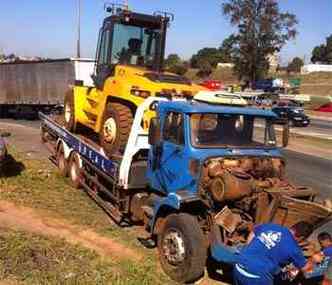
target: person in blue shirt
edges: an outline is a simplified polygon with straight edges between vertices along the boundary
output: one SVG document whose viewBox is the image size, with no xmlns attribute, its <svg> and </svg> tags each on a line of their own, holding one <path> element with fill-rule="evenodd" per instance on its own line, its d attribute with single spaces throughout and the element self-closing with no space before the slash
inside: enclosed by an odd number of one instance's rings
<svg viewBox="0 0 332 285">
<path fill-rule="evenodd" d="M 329 233 L 325 232 L 321 232 L 317 237 L 318 241 L 320 244 L 322 250 L 318 253 L 313 256 L 313 261 L 320 266 L 315 267 L 315 269 L 312 275 L 316 274 L 315 273 L 324 275 L 323 280 L 323 285 L 331 285 L 332 283 L 332 237 Z"/>
<path fill-rule="evenodd" d="M 235 251 L 224 245 L 216 239 L 214 234 L 212 238 L 212 256 L 216 261 L 221 262 L 230 263 L 234 265 L 233 273 L 234 285 L 272 285 L 274 277 L 284 265 L 291 263 L 299 269 L 306 271 L 310 270 L 311 264 L 306 261 L 299 243 L 307 238 L 311 234 L 313 230 L 312 226 L 305 222 L 301 222 L 294 225 L 289 229 L 283 226 L 275 224 L 264 224 L 257 226 L 249 236 L 247 245 L 238 251 Z"/>
</svg>

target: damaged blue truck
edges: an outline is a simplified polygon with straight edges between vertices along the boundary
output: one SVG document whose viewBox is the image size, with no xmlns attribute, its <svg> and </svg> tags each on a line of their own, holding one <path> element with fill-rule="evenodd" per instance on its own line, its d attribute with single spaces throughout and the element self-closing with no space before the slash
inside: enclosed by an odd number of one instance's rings
<svg viewBox="0 0 332 285">
<path fill-rule="evenodd" d="M 62 175 L 67 176 L 74 187 L 83 189 L 120 225 L 141 224 L 146 230 L 148 239 L 157 245 L 160 262 L 163 269 L 176 282 L 192 282 L 201 277 L 211 252 L 209 237 L 212 228 L 218 227 L 217 238 L 229 246 L 245 242 L 248 234 L 254 225 L 269 222 L 290 226 L 300 221 L 310 222 L 316 228 L 331 220 L 332 209 L 325 203 L 316 199 L 317 191 L 308 187 L 296 186 L 288 181 L 286 173 L 286 163 L 280 150 L 287 145 L 289 134 L 287 125 L 275 127 L 276 115 L 270 111 L 239 106 L 213 104 L 190 99 L 172 100 L 165 98 L 149 97 L 137 110 L 124 154 L 109 158 L 92 138 L 72 133 L 65 129 L 57 118 L 40 114 L 42 139 L 51 152 L 50 158 L 58 167 Z M 156 115 L 151 121 L 148 134 L 142 128 L 142 119 L 145 111 L 154 111 Z"/>
</svg>

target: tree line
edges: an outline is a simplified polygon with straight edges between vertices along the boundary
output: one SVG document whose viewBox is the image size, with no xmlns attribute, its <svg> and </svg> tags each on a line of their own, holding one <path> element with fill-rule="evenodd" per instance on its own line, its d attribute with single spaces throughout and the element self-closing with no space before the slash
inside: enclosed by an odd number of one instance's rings
<svg viewBox="0 0 332 285">
<path fill-rule="evenodd" d="M 197 75 L 201 77 L 208 76 L 217 65 L 219 63 L 234 63 L 233 71 L 236 73 L 239 79 L 252 81 L 266 77 L 269 71 L 269 56 L 279 52 L 288 41 L 295 38 L 298 33 L 296 27 L 298 21 L 295 15 L 288 12 L 284 12 L 280 10 L 277 0 L 224 0 L 221 4 L 221 13 L 230 20 L 231 25 L 236 28 L 236 32 L 227 37 L 218 48 L 208 47 L 201 49 L 187 61 L 182 61 L 180 57 L 176 54 L 170 54 L 166 59 L 165 63 L 167 70 L 181 75 L 185 74 L 188 68 L 198 68 Z M 314 63 L 332 64 L 332 34 L 326 39 L 326 43 L 313 48 L 311 60 Z M 304 63 L 301 58 L 295 57 L 286 68 L 287 72 L 299 72 Z"/>
</svg>

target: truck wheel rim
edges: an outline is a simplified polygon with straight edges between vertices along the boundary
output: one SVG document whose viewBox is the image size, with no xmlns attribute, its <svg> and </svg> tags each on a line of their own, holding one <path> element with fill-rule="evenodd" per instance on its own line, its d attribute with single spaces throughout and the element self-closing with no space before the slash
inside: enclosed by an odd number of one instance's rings
<svg viewBox="0 0 332 285">
<path fill-rule="evenodd" d="M 69 104 L 66 104 L 65 107 L 65 121 L 68 123 L 70 121 L 71 117 L 71 108 Z"/>
<path fill-rule="evenodd" d="M 108 143 L 112 144 L 115 142 L 117 129 L 115 119 L 111 117 L 112 118 L 109 118 L 105 121 L 103 130 L 104 134 L 104 140 Z"/>
<path fill-rule="evenodd" d="M 170 230 L 164 237 L 162 249 L 163 250 L 163 254 L 168 262 L 173 265 L 177 265 L 183 262 L 185 258 L 185 245 L 182 234 L 178 231 L 174 229 L 175 230 Z"/>
</svg>

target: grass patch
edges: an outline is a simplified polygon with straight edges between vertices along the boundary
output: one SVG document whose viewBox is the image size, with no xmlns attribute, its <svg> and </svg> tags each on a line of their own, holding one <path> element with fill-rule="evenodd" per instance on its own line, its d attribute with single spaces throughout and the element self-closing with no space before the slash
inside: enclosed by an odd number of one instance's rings
<svg viewBox="0 0 332 285">
<path fill-rule="evenodd" d="M 87 196 L 83 191 L 76 190 L 70 187 L 66 178 L 61 177 L 55 168 L 46 160 L 40 160 L 30 159 L 10 148 L 10 153 L 16 159 L 10 161 L 6 172 L 0 180 L 0 198 L 14 202 L 17 204 L 51 212 L 53 217 L 64 218 L 69 218 L 72 222 L 91 227 L 95 229 L 103 228 L 111 226 L 110 221 L 103 211 L 94 203 Z M 15 169 L 18 167 L 22 170 L 20 172 Z M 15 175 L 10 174 L 15 173 Z"/>
<path fill-rule="evenodd" d="M 76 225 L 88 227 L 105 236 L 114 238 L 127 245 L 135 246 L 139 251 L 141 247 L 136 238 L 138 234 L 128 229 L 122 229 L 113 223 L 109 216 L 83 191 L 75 189 L 69 186 L 68 179 L 61 176 L 48 160 L 29 159 L 23 154 L 18 152 L 14 149 L 10 149 L 10 153 L 14 158 L 10 160 L 6 172 L 0 180 L 0 199 L 10 201 L 16 204 L 37 209 L 54 218 L 64 219 Z"/>
<path fill-rule="evenodd" d="M 26 155 L 17 151 L 13 147 L 9 151 L 13 158 L 4 174 L 0 179 L 0 199 L 12 202 L 15 204 L 35 209 L 41 214 L 50 217 L 65 220 L 69 223 L 79 227 L 88 228 L 106 237 L 109 237 L 133 249 L 147 258 L 142 264 L 133 263 L 119 264 L 125 268 L 126 275 L 122 274 L 112 280 L 113 284 L 150 284 L 151 276 L 155 276 L 159 280 L 168 280 L 165 274 L 160 271 L 156 273 L 158 264 L 155 251 L 144 248 L 137 239 L 137 228 L 121 228 L 114 224 L 104 211 L 82 191 L 74 189 L 68 185 L 68 180 L 60 175 L 47 159 L 31 159 Z M 134 276 L 138 275 L 147 276 L 146 279 L 141 279 L 135 283 Z"/>
<path fill-rule="evenodd" d="M 13 281 L 23 282 L 26 284 L 167 284 L 167 280 L 160 278 L 155 273 L 154 266 L 147 262 L 142 265 L 134 265 L 129 262 L 123 263 L 117 263 L 111 260 L 102 259 L 92 251 L 81 247 L 71 245 L 62 240 L 50 239 L 41 236 L 29 234 L 22 232 L 5 230 L 1 229 L 0 236 L 0 278 Z"/>
</svg>

